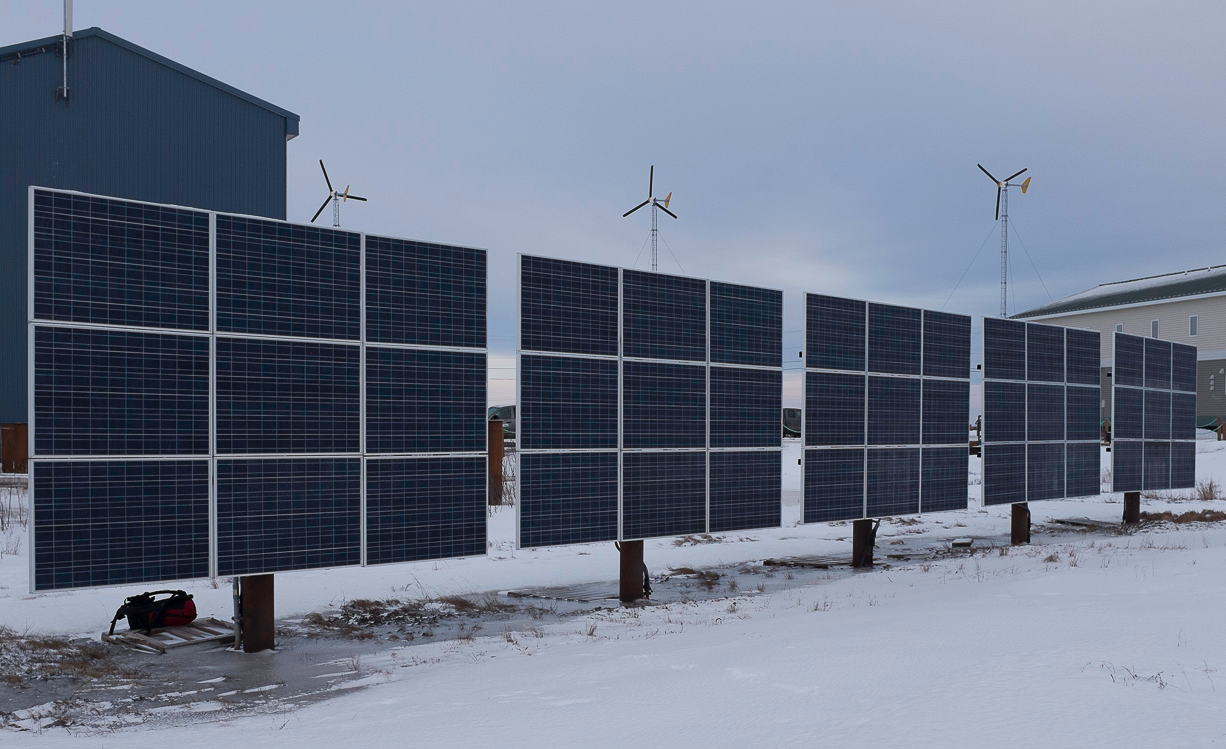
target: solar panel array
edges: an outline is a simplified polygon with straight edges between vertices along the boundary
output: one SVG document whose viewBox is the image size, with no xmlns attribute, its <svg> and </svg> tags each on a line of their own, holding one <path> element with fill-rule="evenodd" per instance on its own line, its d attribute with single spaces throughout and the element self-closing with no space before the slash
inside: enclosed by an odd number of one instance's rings
<svg viewBox="0 0 1226 749">
<path fill-rule="evenodd" d="M 1112 377 L 1112 425 L 1113 491 L 1140 491 L 1190 488 L 1195 486 L 1196 393 L 1197 347 L 1116 332 L 1114 340 L 1114 361 Z"/>
<path fill-rule="evenodd" d="M 30 190 L 33 550 L 30 587 L 42 590 L 440 558 L 485 553 L 486 259 L 485 251 L 43 189 Z"/>
<path fill-rule="evenodd" d="M 984 358 L 983 495 L 985 504 L 1002 504 L 1093 495 L 1100 493 L 1100 347 L 1099 332 L 985 317 L 983 336 Z"/>
<path fill-rule="evenodd" d="M 967 487 L 971 319 L 965 316 L 806 293 L 804 404 L 804 522 L 811 523 L 967 508 Z"/>
<path fill-rule="evenodd" d="M 518 359 L 519 545 L 526 547 L 644 538 L 776 526 L 781 522 L 782 293 L 778 291 L 548 258 L 520 256 L 520 342 Z"/>
</svg>

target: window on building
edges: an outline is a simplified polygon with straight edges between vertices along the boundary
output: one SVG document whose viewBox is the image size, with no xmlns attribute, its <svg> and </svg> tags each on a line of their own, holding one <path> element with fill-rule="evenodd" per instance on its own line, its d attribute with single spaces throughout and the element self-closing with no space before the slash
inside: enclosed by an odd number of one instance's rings
<svg viewBox="0 0 1226 749">
<path fill-rule="evenodd" d="M 1120 333 L 1124 332 L 1124 325 L 1121 323 L 1115 325 L 1115 331 Z"/>
<path fill-rule="evenodd" d="M 1159 320 L 1151 320 L 1151 337 L 1156 339 L 1159 338 Z"/>
<path fill-rule="evenodd" d="M 1192 315 L 1189 319 L 1189 335 L 1193 337 L 1198 336 L 1198 315 Z"/>
</svg>

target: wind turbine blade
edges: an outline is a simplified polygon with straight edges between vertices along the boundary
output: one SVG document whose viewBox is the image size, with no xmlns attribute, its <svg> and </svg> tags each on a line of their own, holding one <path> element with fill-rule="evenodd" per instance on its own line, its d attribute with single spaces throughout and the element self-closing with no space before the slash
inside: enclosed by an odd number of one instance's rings
<svg viewBox="0 0 1226 749">
<path fill-rule="evenodd" d="M 663 202 L 663 206 L 664 206 L 666 210 L 668 206 L 671 199 L 672 192 L 670 191 Z"/>
<path fill-rule="evenodd" d="M 999 220 L 999 216 L 1000 202 L 1001 192 L 1002 188 L 998 185 L 998 190 L 996 202 L 996 220 Z"/>
<path fill-rule="evenodd" d="M 1001 183 L 983 167 L 979 164 L 977 164 L 978 168 L 979 168 L 991 179 L 999 185 Z"/>
<path fill-rule="evenodd" d="M 323 162 L 321 158 L 319 162 L 324 176 L 330 193 L 334 191 L 327 173 Z"/>
<path fill-rule="evenodd" d="M 1025 168 L 1005 179 L 1005 182 L 1008 182 L 1028 170 Z"/>
<path fill-rule="evenodd" d="M 353 200 L 365 202 L 368 200 L 365 198 L 350 194 L 346 196 L 348 200 Z"/>
<path fill-rule="evenodd" d="M 663 211 L 667 214 L 671 216 L 675 219 L 679 218 L 670 211 L 661 203 L 656 203 L 656 207 Z"/>
<path fill-rule="evenodd" d="M 653 184 L 654 180 L 654 165 L 651 165 L 649 173 L 649 198 L 652 197 Z"/>
<path fill-rule="evenodd" d="M 313 223 L 317 219 L 327 205 L 332 199 L 331 194 L 325 200 L 316 213 L 309 222 Z"/>
<path fill-rule="evenodd" d="M 648 199 L 638 205 L 630 210 L 623 214 L 623 217 L 626 217 L 638 210 L 649 203 L 651 199 Z"/>
</svg>

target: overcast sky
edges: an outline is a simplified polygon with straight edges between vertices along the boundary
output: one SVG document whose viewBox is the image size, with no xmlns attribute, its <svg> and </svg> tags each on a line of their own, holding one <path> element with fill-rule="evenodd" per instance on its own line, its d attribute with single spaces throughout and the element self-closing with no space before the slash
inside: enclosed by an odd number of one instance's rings
<svg viewBox="0 0 1226 749">
<path fill-rule="evenodd" d="M 475 3 L 155 2 L 77 0 L 75 28 L 98 26 L 301 115 L 301 135 L 289 143 L 289 220 L 307 222 L 326 194 L 317 159 L 324 159 L 334 180 L 371 200 L 342 209 L 346 228 L 490 249 L 492 367 L 514 363 L 515 255 L 521 252 L 647 268 L 650 215 L 620 216 L 646 197 L 648 165 L 655 163 L 658 193 L 672 192 L 677 221 L 661 215 L 661 271 L 784 289 L 788 331 L 801 330 L 801 292 L 810 291 L 980 315 L 999 313 L 999 225 L 992 220 L 996 188 L 975 166 L 979 161 L 1000 178 L 1027 166 L 1033 179 L 1029 194 L 1011 193 L 1012 313 L 1108 281 L 1221 263 L 1226 74 L 1222 54 L 1226 3 L 1134 2 Z M 62 28 L 60 0 L 4 0 L 0 45 L 48 36 Z M 509 398 L 509 380 L 494 379 L 491 399 Z M 784 344 L 795 362 L 800 332 L 788 332 Z"/>
</svg>

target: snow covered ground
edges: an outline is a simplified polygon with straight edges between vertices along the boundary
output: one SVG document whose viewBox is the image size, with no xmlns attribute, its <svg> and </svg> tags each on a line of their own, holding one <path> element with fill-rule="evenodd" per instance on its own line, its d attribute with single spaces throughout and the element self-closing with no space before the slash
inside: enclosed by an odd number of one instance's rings
<svg viewBox="0 0 1226 749">
<path fill-rule="evenodd" d="M 300 704 L 268 702 L 263 709 L 227 710 L 223 693 L 201 683 L 201 699 L 184 710 L 158 712 L 133 705 L 137 725 L 115 736 L 96 725 L 50 726 L 51 706 L 7 716 L 13 728 L 0 732 L 3 747 L 58 746 L 63 742 L 132 743 L 131 731 L 154 731 L 160 745 L 215 747 L 243 731 L 245 740 L 300 749 L 378 744 L 437 747 L 615 746 L 630 741 L 649 746 L 965 746 L 1211 746 L 1226 742 L 1226 523 L 1150 524 L 1138 532 L 1076 531 L 1050 525 L 1053 518 L 1087 517 L 1118 522 L 1123 506 L 1119 495 L 1031 504 L 1036 530 L 1032 546 L 1008 547 L 1008 508 L 978 507 L 978 460 L 971 459 L 971 510 L 882 522 L 876 570 L 788 579 L 755 564 L 768 557 L 848 553 L 850 525 L 797 526 L 796 493 L 784 500 L 788 528 L 723 535 L 716 543 L 648 542 L 645 556 L 654 573 L 742 564 L 761 579 L 763 593 L 745 583 L 714 598 L 631 608 L 606 607 L 524 628 L 488 627 L 473 635 L 410 643 L 369 642 L 352 668 L 362 674 L 331 698 Z M 514 515 L 510 508 L 492 514 L 488 557 L 443 562 L 277 575 L 278 616 L 288 620 L 362 598 L 441 596 L 616 579 L 617 558 L 611 544 L 514 551 Z M 0 558 L 0 624 L 16 630 L 97 638 L 122 598 L 142 586 L 29 596 L 27 544 Z M 1226 446 L 1205 433 L 1198 447 L 1198 478 L 1226 484 Z M 203 613 L 229 618 L 229 589 L 223 581 L 186 583 Z M 1180 492 L 1142 502 L 1145 512 L 1226 509 L 1226 500 L 1201 501 Z M 964 535 L 978 539 L 972 553 L 943 553 L 948 541 Z M 938 550 L 916 561 L 890 561 L 891 548 Z M 794 444 L 784 455 L 789 492 L 799 490 Z M 237 668 L 290 654 L 233 655 Z"/>
</svg>

